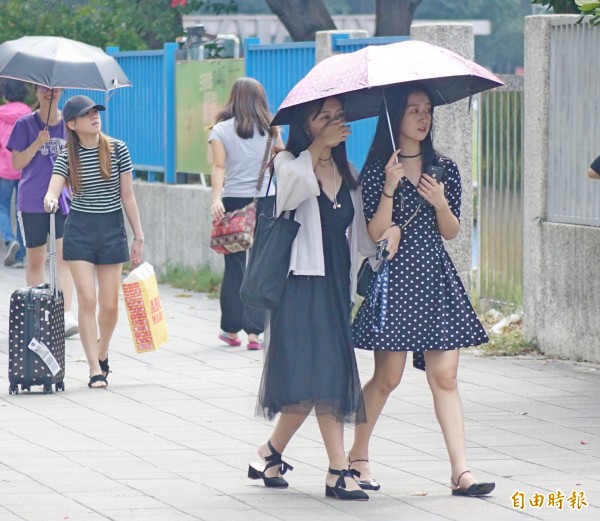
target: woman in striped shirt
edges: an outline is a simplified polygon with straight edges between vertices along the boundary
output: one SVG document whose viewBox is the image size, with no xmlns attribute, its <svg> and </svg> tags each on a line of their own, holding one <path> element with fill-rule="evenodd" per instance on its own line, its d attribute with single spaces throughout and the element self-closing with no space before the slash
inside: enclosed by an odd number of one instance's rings
<svg viewBox="0 0 600 521">
<path fill-rule="evenodd" d="M 118 312 L 118 296 L 123 264 L 130 259 L 134 266 L 141 263 L 144 239 L 132 181 L 132 165 L 126 144 L 102 134 L 99 112 L 106 109 L 84 96 L 74 96 L 67 101 L 63 110 L 63 115 L 67 128 L 67 148 L 57 158 L 44 204 L 46 211 L 56 211 L 58 198 L 65 183 L 69 183 L 73 192 L 71 210 L 65 224 L 63 244 L 63 257 L 69 263 L 75 284 L 78 300 L 80 336 L 89 366 L 89 388 L 106 388 L 109 370 L 108 359 L 109 344 L 116 325 Z M 124 209 L 134 234 L 134 239 L 129 253 L 123 215 Z"/>
</svg>

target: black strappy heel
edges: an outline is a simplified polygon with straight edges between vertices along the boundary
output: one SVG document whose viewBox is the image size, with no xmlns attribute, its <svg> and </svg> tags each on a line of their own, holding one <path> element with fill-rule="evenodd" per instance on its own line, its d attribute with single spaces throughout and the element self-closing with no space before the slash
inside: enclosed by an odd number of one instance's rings
<svg viewBox="0 0 600 521">
<path fill-rule="evenodd" d="M 270 468 L 278 466 L 280 474 L 283 475 L 289 470 L 293 470 L 292 466 L 282 460 L 282 454 L 275 450 L 269 439 L 267 445 L 272 454 L 264 458 L 266 463 L 265 468 L 261 471 L 255 468 L 251 463 L 248 468 L 248 478 L 253 480 L 262 479 L 266 487 L 273 488 L 286 488 L 290 485 L 282 476 L 268 477 L 265 476 L 266 471 Z"/>
<path fill-rule="evenodd" d="M 354 469 L 348 469 L 336 470 L 329 468 L 328 471 L 331 474 L 340 476 L 333 487 L 326 485 L 325 492 L 326 497 L 334 497 L 339 500 L 351 501 L 349 500 L 358 501 L 365 501 L 369 500 L 369 496 L 362 490 L 356 490 L 350 491 L 346 490 L 345 478 L 353 479 L 356 477 L 360 477 L 360 472 Z"/>
<path fill-rule="evenodd" d="M 358 479 L 356 480 L 360 487 L 364 490 L 369 490 L 378 491 L 381 487 L 379 483 L 373 478 L 369 480 L 364 480 Z M 369 459 L 358 459 L 352 460 L 348 459 L 349 463 L 349 470 L 353 470 L 351 467 L 353 463 L 362 462 L 369 463 Z"/>
</svg>

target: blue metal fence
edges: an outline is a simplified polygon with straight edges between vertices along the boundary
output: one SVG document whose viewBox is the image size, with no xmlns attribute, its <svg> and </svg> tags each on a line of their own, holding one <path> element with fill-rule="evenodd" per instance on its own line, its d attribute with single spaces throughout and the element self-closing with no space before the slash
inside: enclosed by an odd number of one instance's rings
<svg viewBox="0 0 600 521">
<path fill-rule="evenodd" d="M 279 106 L 293 86 L 308 73 L 315 63 L 315 42 L 303 42 L 283 44 L 273 44 L 261 45 L 258 38 L 245 39 L 246 75 L 254 78 L 261 82 L 265 88 L 271 109 L 274 114 Z M 347 149 L 349 158 L 360 171 L 366 157 L 374 132 L 377 119 L 371 118 L 366 120 L 351 123 L 352 133 Z M 332 36 L 332 51 L 340 53 L 347 53 L 356 51 L 370 45 L 382 45 L 407 40 L 408 36 L 394 37 L 360 38 L 349 38 L 348 34 L 339 33 Z"/>
<path fill-rule="evenodd" d="M 103 115 L 103 125 L 106 133 L 127 143 L 131 153 L 134 169 L 148 171 L 148 180 L 155 180 L 157 173 L 163 173 L 165 182 L 175 183 L 175 148 L 176 144 L 175 127 L 175 53 L 178 48 L 177 43 L 167 43 L 162 50 L 121 52 L 115 47 L 108 48 L 106 52 L 114 56 L 132 83 L 133 88 L 120 88 L 107 94 L 96 91 L 68 89 L 62 96 L 63 103 L 72 95 L 83 94 L 106 106 L 107 110 Z"/>
</svg>

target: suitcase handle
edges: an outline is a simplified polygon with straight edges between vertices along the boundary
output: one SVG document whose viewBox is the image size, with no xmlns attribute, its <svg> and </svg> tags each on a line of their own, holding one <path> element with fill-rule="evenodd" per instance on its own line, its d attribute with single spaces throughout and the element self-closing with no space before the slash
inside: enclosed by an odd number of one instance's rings
<svg viewBox="0 0 600 521">
<path fill-rule="evenodd" d="M 55 212 L 51 206 L 50 217 L 50 229 L 49 252 L 49 262 L 50 288 L 52 295 L 56 298 L 58 297 L 57 274 L 56 261 L 56 241 L 55 218 Z"/>
</svg>

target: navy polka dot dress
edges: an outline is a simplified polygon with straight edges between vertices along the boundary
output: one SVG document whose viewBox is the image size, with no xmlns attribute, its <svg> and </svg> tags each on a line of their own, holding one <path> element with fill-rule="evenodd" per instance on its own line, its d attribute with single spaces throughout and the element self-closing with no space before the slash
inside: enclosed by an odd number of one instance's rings
<svg viewBox="0 0 600 521">
<path fill-rule="evenodd" d="M 353 342 L 356 348 L 371 350 L 412 351 L 414 366 L 424 370 L 424 350 L 447 350 L 478 345 L 488 342 L 488 337 L 473 308 L 457 272 L 444 246 L 433 207 L 423 204 L 413 221 L 403 231 L 398 254 L 389 262 L 389 278 L 387 311 L 385 317 L 377 317 L 374 324 L 372 317 L 376 316 L 369 298 L 364 300 L 352 325 Z M 365 218 L 368 223 L 376 212 L 381 196 L 385 180 L 384 162 L 376 161 L 367 168 L 362 181 Z M 409 181 L 405 180 L 404 186 L 395 191 L 392 217 L 395 223 L 402 224 L 408 220 L 418 206 L 418 191 Z M 456 164 L 448 158 L 441 157 L 438 162 L 445 170 L 445 196 L 454 215 L 460 220 L 461 191 L 460 175 Z"/>
</svg>

